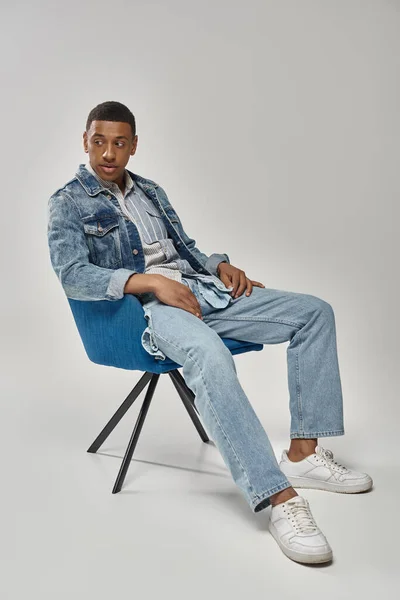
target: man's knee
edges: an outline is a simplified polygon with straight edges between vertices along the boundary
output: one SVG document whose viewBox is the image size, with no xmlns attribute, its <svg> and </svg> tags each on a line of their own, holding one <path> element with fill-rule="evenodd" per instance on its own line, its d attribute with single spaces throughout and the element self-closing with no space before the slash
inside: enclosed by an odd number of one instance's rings
<svg viewBox="0 0 400 600">
<path fill-rule="evenodd" d="M 334 310 L 331 304 L 323 299 L 317 296 L 309 294 L 300 294 L 303 302 L 306 302 L 308 308 L 314 312 L 315 311 L 322 313 L 328 318 L 334 318 Z"/>
<path fill-rule="evenodd" d="M 197 336 L 192 338 L 189 352 L 189 356 L 198 362 L 201 368 L 206 369 L 210 372 L 215 373 L 221 373 L 226 367 L 231 368 L 233 363 L 233 358 L 231 353 L 218 334 L 209 327 L 207 335 Z"/>
</svg>

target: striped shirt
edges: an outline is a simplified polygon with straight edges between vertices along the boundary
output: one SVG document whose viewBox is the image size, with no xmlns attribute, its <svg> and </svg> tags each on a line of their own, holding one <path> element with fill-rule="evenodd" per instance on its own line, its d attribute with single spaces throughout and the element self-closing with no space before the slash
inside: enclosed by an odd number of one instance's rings
<svg viewBox="0 0 400 600">
<path fill-rule="evenodd" d="M 216 307 L 225 307 L 230 299 L 226 296 L 233 288 L 227 288 L 217 276 L 197 273 L 186 259 L 181 259 L 172 239 L 168 237 L 168 233 L 160 214 L 152 201 L 132 179 L 127 170 L 125 170 L 125 189 L 123 194 L 117 183 L 102 179 L 94 170 L 88 162 L 85 166 L 105 188 L 109 189 L 117 199 L 123 214 L 136 225 L 142 243 L 145 260 L 145 274 L 159 274 L 187 285 L 193 291 L 196 286 L 209 303 Z M 150 293 L 137 294 L 142 302 L 154 299 L 154 294 Z"/>
<path fill-rule="evenodd" d="M 139 186 L 135 185 L 129 173 L 125 170 L 125 189 L 124 194 L 115 182 L 105 180 L 99 177 L 89 163 L 84 166 L 91 172 L 102 185 L 111 191 L 118 200 L 122 213 L 136 225 L 141 239 L 144 254 L 146 274 L 161 274 L 182 283 L 182 273 L 196 275 L 197 273 L 187 260 L 180 258 L 172 239 L 168 237 L 168 232 L 158 210 L 150 199 Z"/>
<path fill-rule="evenodd" d="M 197 273 L 191 266 L 189 262 L 179 256 L 172 239 L 168 237 L 168 233 L 158 210 L 150 199 L 139 186 L 135 185 L 129 173 L 125 170 L 125 189 L 123 194 L 116 182 L 110 182 L 100 178 L 88 162 L 85 166 L 105 188 L 109 189 L 118 200 L 121 210 L 137 227 L 143 248 L 145 260 L 145 273 L 156 273 L 177 281 L 189 287 L 193 294 L 199 298 L 200 294 L 211 306 L 218 308 L 225 308 L 230 303 L 232 287 L 227 288 L 217 276 Z M 163 360 L 167 357 L 158 347 L 153 331 L 151 317 L 151 306 L 159 301 L 154 293 L 149 292 L 137 295 L 144 308 L 144 315 L 148 324 L 142 335 L 141 342 L 145 350 L 159 360 Z"/>
</svg>

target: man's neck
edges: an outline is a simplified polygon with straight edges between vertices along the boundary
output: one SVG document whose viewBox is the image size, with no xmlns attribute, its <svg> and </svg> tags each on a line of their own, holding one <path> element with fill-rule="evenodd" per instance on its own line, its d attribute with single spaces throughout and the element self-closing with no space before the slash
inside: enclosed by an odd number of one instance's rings
<svg viewBox="0 0 400 600">
<path fill-rule="evenodd" d="M 126 178 L 125 169 L 123 175 L 122 179 L 122 183 L 121 184 L 116 182 L 122 193 L 124 196 L 125 191 L 126 183 L 125 184 Z"/>
<path fill-rule="evenodd" d="M 87 166 L 89 171 L 91 171 L 105 187 L 109 187 L 109 184 L 112 183 L 118 186 L 124 196 L 125 193 L 126 185 L 126 169 L 124 169 L 124 170 L 122 178 L 122 182 L 113 181 L 111 182 L 103 179 L 92 166 L 89 160 L 86 166 Z"/>
</svg>

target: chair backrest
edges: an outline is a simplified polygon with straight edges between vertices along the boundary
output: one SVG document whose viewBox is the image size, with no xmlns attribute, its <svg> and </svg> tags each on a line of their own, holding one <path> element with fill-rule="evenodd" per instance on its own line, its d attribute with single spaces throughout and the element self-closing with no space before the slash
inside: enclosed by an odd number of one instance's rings
<svg viewBox="0 0 400 600">
<path fill-rule="evenodd" d="M 167 371 L 178 366 L 172 361 L 158 361 L 145 350 L 141 343 L 141 336 L 147 325 L 142 306 L 138 298 L 131 294 L 126 294 L 122 299 L 115 301 L 84 301 L 67 298 L 87 355 L 91 361 L 98 364 L 132 370 L 137 370 L 155 372 Z M 166 363 L 160 370 L 159 362 Z"/>
<path fill-rule="evenodd" d="M 182 366 L 167 358 L 163 361 L 156 359 L 143 348 L 140 337 L 147 326 L 143 308 L 137 297 L 131 294 L 125 294 L 122 299 L 115 301 L 84 301 L 67 298 L 88 358 L 95 363 L 124 369 L 146 371 L 157 373 L 167 372 Z M 221 338 L 233 355 L 254 350 L 261 350 L 264 345 Z"/>
</svg>

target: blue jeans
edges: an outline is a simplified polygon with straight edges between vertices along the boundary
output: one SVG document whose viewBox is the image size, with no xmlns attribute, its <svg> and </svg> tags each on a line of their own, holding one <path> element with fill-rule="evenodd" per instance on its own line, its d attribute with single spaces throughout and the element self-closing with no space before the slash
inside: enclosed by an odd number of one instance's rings
<svg viewBox="0 0 400 600">
<path fill-rule="evenodd" d="M 287 352 L 289 403 L 291 417 L 290 438 L 313 438 L 344 435 L 342 392 L 337 354 L 335 317 L 331 305 L 316 296 L 275 289 L 254 287 L 249 297 L 243 294 L 223 308 L 213 308 L 198 291 L 197 285 L 191 281 L 190 288 L 196 296 L 202 309 L 203 321 L 186 310 L 162 303 L 156 298 L 148 303 L 146 308 L 154 349 L 158 347 L 165 355 L 183 366 L 183 377 L 195 396 L 195 404 L 207 432 L 218 448 L 235 482 L 244 495 L 254 513 L 270 505 L 270 496 L 292 485 L 279 468 L 269 439 L 238 379 L 233 357 L 220 338 L 224 337 L 264 344 L 276 344 L 289 341 Z"/>
</svg>

